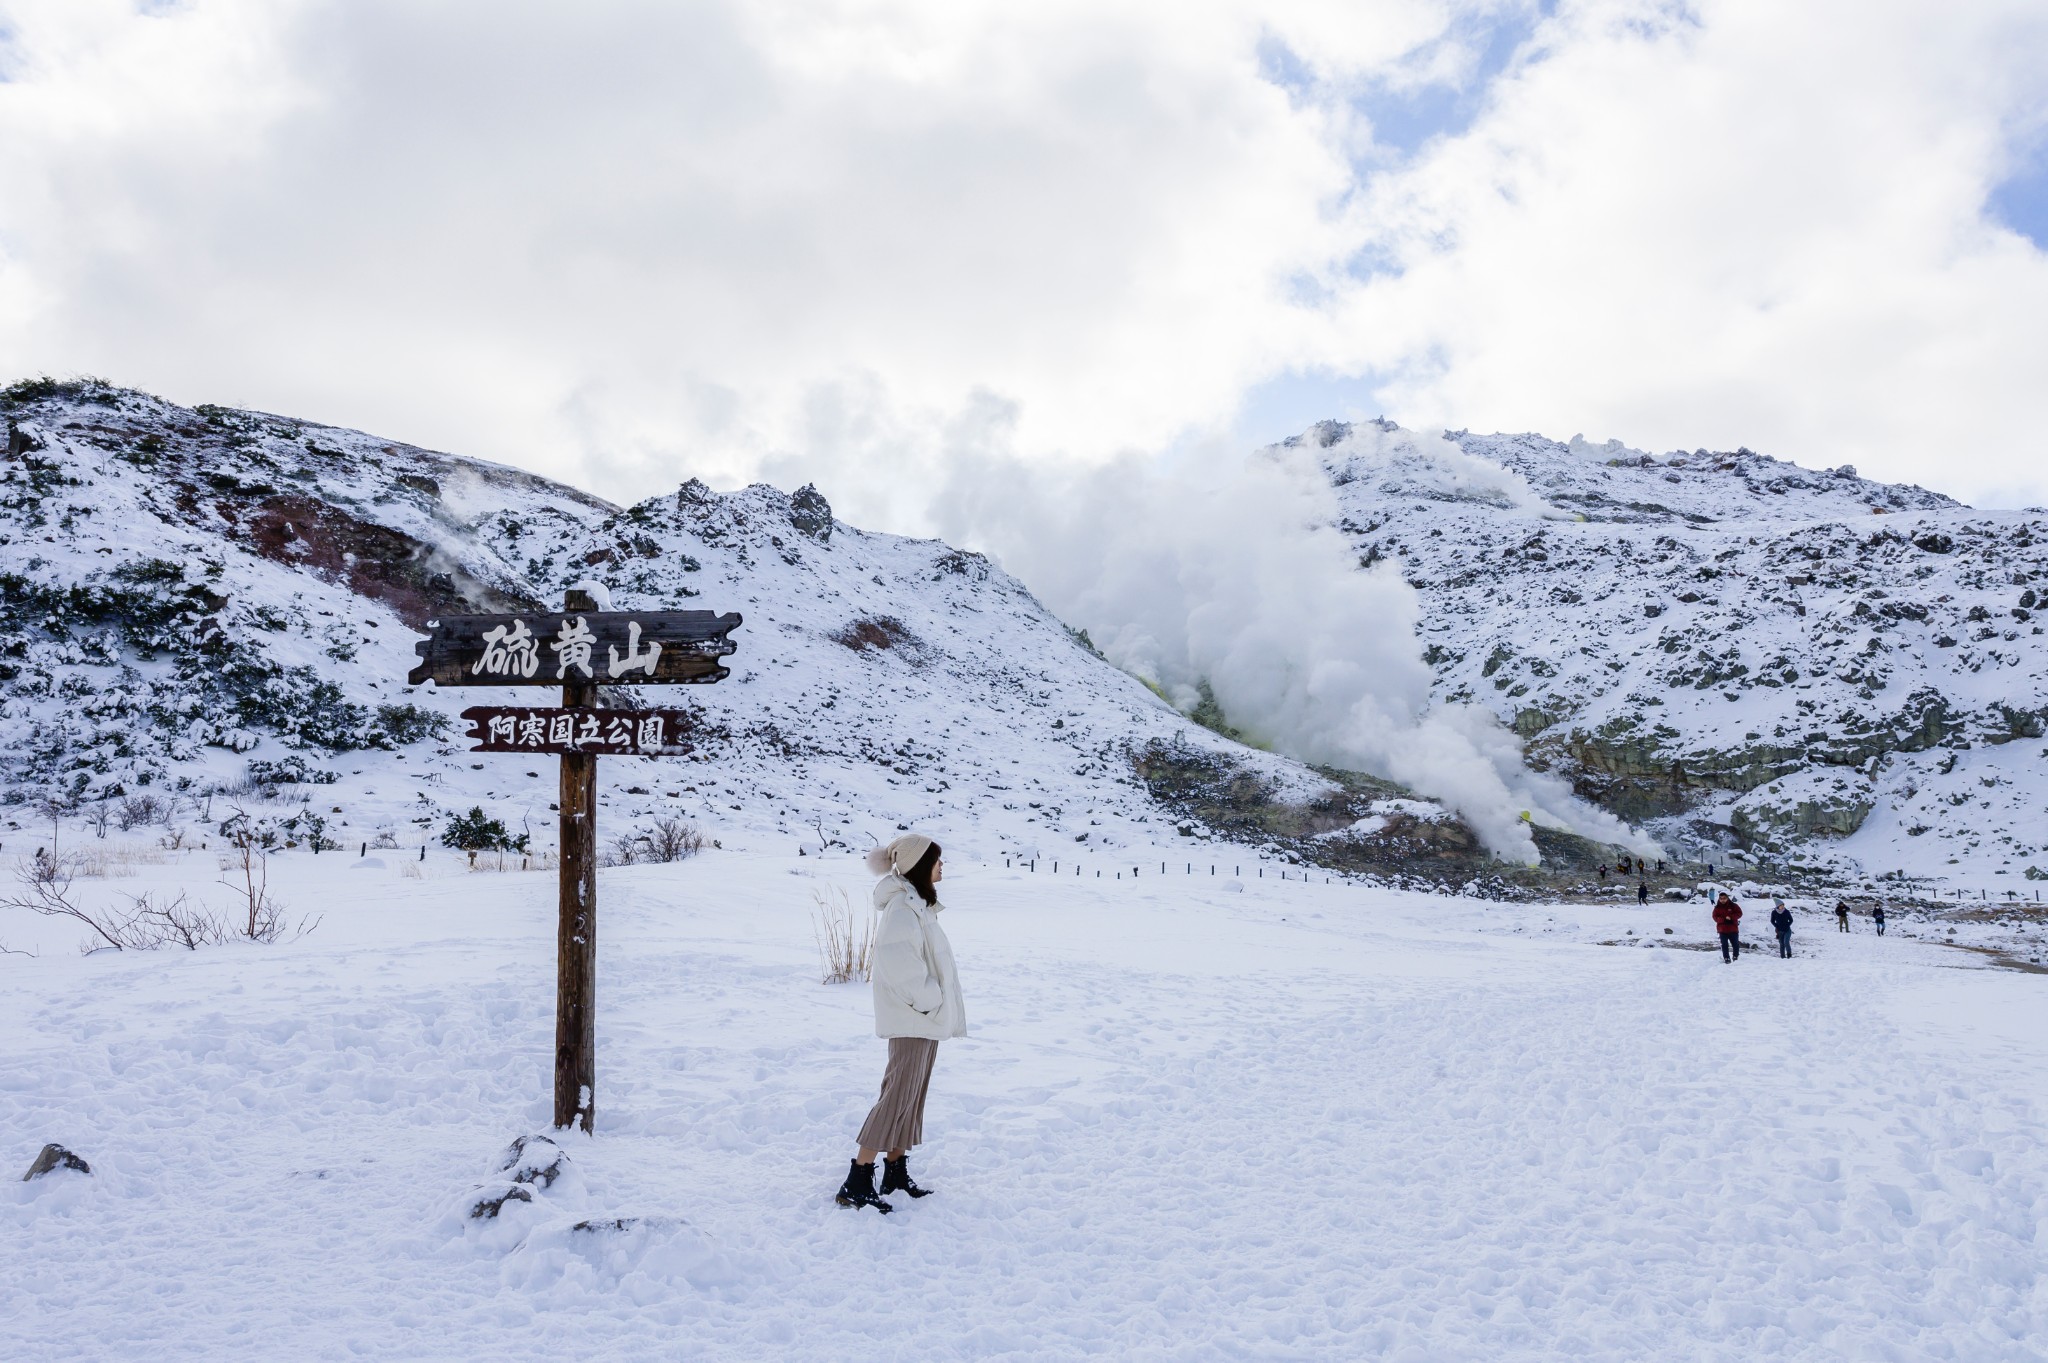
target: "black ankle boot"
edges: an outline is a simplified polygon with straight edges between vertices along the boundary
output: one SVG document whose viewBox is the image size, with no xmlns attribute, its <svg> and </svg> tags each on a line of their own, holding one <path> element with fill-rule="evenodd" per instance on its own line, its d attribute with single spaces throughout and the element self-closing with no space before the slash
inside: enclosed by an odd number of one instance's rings
<svg viewBox="0 0 2048 1363">
<path fill-rule="evenodd" d="M 877 1196 L 874 1185 L 874 1164 L 861 1164 L 857 1160 L 850 1162 L 849 1174 L 834 1198 L 839 1206 L 853 1208 L 872 1206 L 880 1213 L 887 1214 L 893 1210 L 892 1205 Z"/>
<path fill-rule="evenodd" d="M 914 1182 L 907 1170 L 907 1155 L 899 1158 L 885 1158 L 883 1181 L 881 1187 L 881 1193 L 903 1192 L 914 1198 L 921 1198 L 930 1195 L 932 1190 L 922 1188 Z"/>
</svg>

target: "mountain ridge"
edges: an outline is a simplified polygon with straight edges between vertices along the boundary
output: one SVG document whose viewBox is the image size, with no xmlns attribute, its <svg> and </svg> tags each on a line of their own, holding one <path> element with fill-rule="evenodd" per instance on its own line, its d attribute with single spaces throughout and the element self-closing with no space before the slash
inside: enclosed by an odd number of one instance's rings
<svg viewBox="0 0 2048 1363">
<path fill-rule="evenodd" d="M 1979 511 L 1928 489 L 1864 480 L 1849 466 L 1817 471 L 1748 451 L 1647 453 L 1620 445 L 1455 431 L 1431 438 L 1385 423 L 1324 423 L 1274 449 L 1276 456 L 1312 460 L 1338 500 L 1338 523 L 1367 563 L 1393 557 L 1423 601 L 1422 632 L 1439 699 L 1481 702 L 1525 739 L 1529 763 L 1569 778 L 1578 794 L 1700 856 L 1734 852 L 1839 871 L 1939 876 L 1966 864 L 2020 877 L 2045 874 L 2041 737 L 2048 732 L 2048 641 L 2036 616 L 2048 587 L 2048 516 L 2040 511 Z"/>
<path fill-rule="evenodd" d="M 409 844 L 476 804 L 543 844 L 553 817 L 553 773 L 528 759 L 462 753 L 457 713 L 480 697 L 407 684 L 420 623 L 440 613 L 538 611 L 583 577 L 603 577 L 619 609 L 711 605 L 745 614 L 731 678 L 712 688 L 605 691 L 607 704 L 683 706 L 695 716 L 688 758 L 600 762 L 604 823 L 625 835 L 659 817 L 686 817 L 733 845 L 853 845 L 914 824 L 974 852 L 1109 866 L 1122 847 L 1239 845 L 1260 856 L 1467 882 L 1496 870 L 1454 814 L 1386 783 L 1328 773 L 1233 742 L 1190 721 L 1101 657 L 988 558 L 936 541 L 877 534 L 840 522 L 816 488 L 715 491 L 689 477 L 674 492 L 622 507 L 528 473 L 275 415 L 179 405 L 95 381 L 42 381 L 0 391 L 10 438 L 0 480 L 0 721 L 0 794 L 20 817 L 37 801 L 90 805 L 155 792 L 196 822 L 232 805 L 259 805 L 292 824 L 285 836 Z"/>
<path fill-rule="evenodd" d="M 841 523 L 817 488 L 714 491 L 697 480 L 627 507 L 520 470 L 272 414 L 178 405 L 100 382 L 33 380 L 0 392 L 9 437 L 0 491 L 0 584 L 11 622 L 0 634 L 0 797 L 18 806 L 52 789 L 86 802 L 139 788 L 283 793 L 312 804 L 297 770 L 320 772 L 332 821 L 388 839 L 414 835 L 470 801 L 549 823 L 545 783 L 457 757 L 459 695 L 405 687 L 417 624 L 436 613 L 538 610 L 583 576 L 604 577 L 622 606 L 710 604 L 748 614 L 739 674 L 713 692 L 678 693 L 701 714 L 701 781 L 614 770 L 606 797 L 629 823 L 678 812 L 742 837 L 845 841 L 915 820 L 1013 854 L 1216 839 L 1332 866 L 1466 879 L 1500 873 L 1454 813 L 1372 776 L 1319 770 L 1244 744 L 1213 698 L 1184 715 L 1102 657 L 989 558 L 941 542 L 881 535 Z M 1747 860 L 1792 872 L 1941 879 L 1961 866 L 2043 876 L 2039 739 L 2048 728 L 2048 675 L 2034 613 L 2048 589 L 2048 527 L 2038 512 L 1979 512 L 1933 492 L 1736 452 L 1645 453 L 1618 445 L 1329 422 L 1268 450 L 1266 457 L 1313 461 L 1363 565 L 1394 559 L 1423 604 L 1419 632 L 1439 700 L 1484 703 L 1525 742 L 1527 761 L 1698 862 Z M 1590 866 L 1600 849 L 1546 833 L 1549 866 Z"/>
</svg>

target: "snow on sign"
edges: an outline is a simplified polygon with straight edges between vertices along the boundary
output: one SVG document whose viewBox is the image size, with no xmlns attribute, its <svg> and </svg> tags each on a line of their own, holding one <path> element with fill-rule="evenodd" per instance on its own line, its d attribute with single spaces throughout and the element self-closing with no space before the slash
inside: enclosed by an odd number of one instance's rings
<svg viewBox="0 0 2048 1363">
<path fill-rule="evenodd" d="M 619 711 L 557 707 L 518 707 L 476 706 L 461 712 L 472 728 L 468 736 L 475 744 L 471 751 L 646 756 L 686 755 L 693 750 L 687 738 L 695 721 L 691 711 L 680 710 Z"/>
<path fill-rule="evenodd" d="M 730 675 L 719 661 L 737 650 L 729 636 L 742 622 L 741 615 L 700 610 L 656 612 L 593 611 L 546 614 L 448 616 L 427 622 L 428 638 L 415 645 L 422 660 L 407 677 L 414 686 L 430 680 L 441 686 L 678 683 L 712 683 Z"/>
</svg>

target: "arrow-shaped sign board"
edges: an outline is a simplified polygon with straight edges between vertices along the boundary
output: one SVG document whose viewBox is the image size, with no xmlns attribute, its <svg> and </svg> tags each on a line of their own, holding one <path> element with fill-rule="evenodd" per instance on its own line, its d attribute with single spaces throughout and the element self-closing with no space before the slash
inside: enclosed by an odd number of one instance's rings
<svg viewBox="0 0 2048 1363">
<path fill-rule="evenodd" d="M 422 660 L 407 677 L 411 686 L 431 680 L 441 686 L 690 683 L 713 683 L 730 675 L 719 660 L 734 653 L 738 645 L 727 636 L 743 622 L 739 614 L 703 611 L 585 612 L 451 616 L 427 622 L 428 638 L 415 645 Z"/>
</svg>

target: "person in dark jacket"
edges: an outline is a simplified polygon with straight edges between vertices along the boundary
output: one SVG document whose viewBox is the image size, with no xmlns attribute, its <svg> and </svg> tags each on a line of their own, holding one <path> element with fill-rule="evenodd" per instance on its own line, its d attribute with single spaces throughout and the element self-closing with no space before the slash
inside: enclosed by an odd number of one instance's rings
<svg viewBox="0 0 2048 1363">
<path fill-rule="evenodd" d="M 1872 917 L 1875 927 L 1876 934 L 1881 936 L 1885 934 L 1886 913 L 1883 903 L 1873 906 Z"/>
<path fill-rule="evenodd" d="M 1791 938 L 1793 923 L 1793 915 L 1782 899 L 1778 899 L 1770 916 L 1770 921 L 1777 937 L 1781 958 L 1790 958 L 1792 954 L 1791 947 Z"/>
<path fill-rule="evenodd" d="M 1742 915 L 1741 907 L 1725 892 L 1720 892 L 1712 913 L 1718 936 L 1724 963 L 1731 963 L 1740 955 L 1739 921 Z"/>
<path fill-rule="evenodd" d="M 1850 931 L 1849 924 L 1850 908 L 1846 901 L 1839 901 L 1835 907 L 1835 912 L 1838 922 L 1838 931 L 1845 933 Z"/>
<path fill-rule="evenodd" d="M 1640 905 L 1647 905 L 1649 898 L 1649 888 L 1646 881 L 1639 881 L 1638 890 L 1638 901 Z"/>
</svg>

